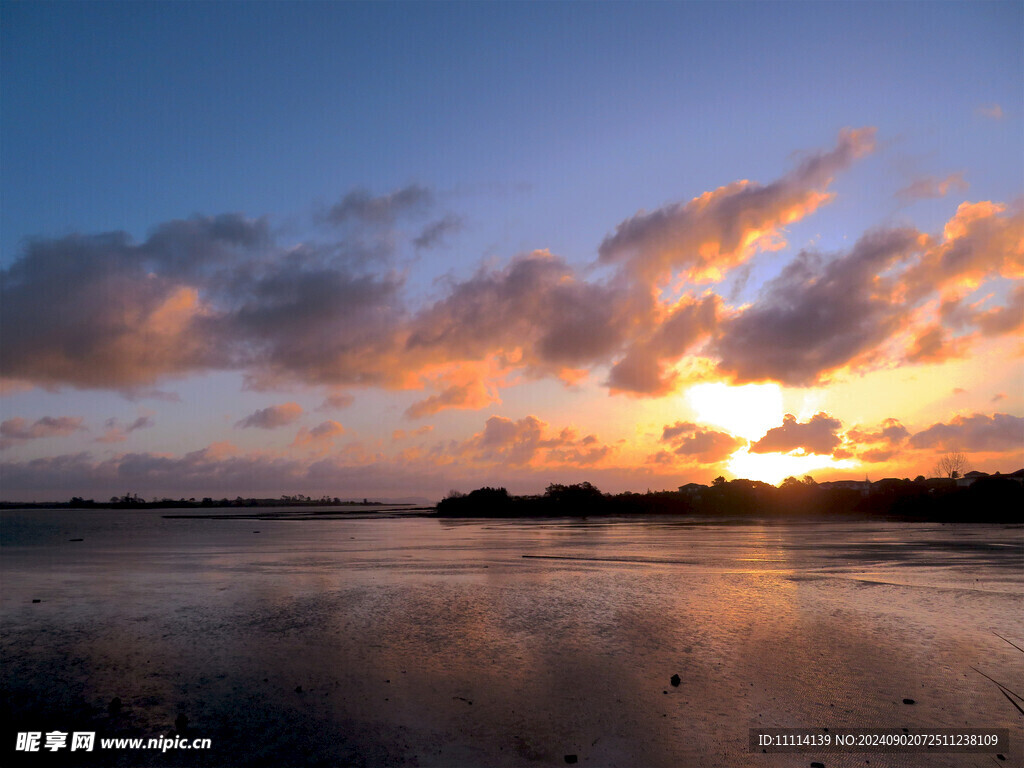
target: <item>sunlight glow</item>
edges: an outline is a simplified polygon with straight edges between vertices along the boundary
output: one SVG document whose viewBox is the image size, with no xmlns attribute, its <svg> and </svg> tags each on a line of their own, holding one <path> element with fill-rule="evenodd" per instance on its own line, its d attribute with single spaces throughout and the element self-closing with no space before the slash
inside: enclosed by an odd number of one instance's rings
<svg viewBox="0 0 1024 768">
<path fill-rule="evenodd" d="M 784 414 L 781 388 L 776 384 L 752 384 L 741 386 L 729 386 L 723 382 L 697 384 L 690 388 L 686 396 L 699 421 L 720 427 L 735 435 L 751 440 L 758 440 L 770 429 L 782 424 Z"/>
<path fill-rule="evenodd" d="M 791 455 L 778 453 L 750 454 L 746 448 L 742 448 L 731 456 L 726 466 L 735 477 L 777 484 L 789 476 L 800 478 L 814 470 L 826 468 L 831 469 L 847 469 L 857 466 L 853 460 L 836 460 L 831 457 L 813 454 L 807 455 Z"/>
</svg>

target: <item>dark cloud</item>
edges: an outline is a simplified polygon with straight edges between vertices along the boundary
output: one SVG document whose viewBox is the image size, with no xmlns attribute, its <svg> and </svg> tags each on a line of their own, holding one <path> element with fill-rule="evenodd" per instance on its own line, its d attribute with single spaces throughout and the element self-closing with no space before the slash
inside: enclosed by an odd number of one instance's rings
<svg viewBox="0 0 1024 768">
<path fill-rule="evenodd" d="M 122 427 L 118 419 L 114 418 L 108 419 L 104 424 L 106 430 L 100 437 L 96 438 L 94 442 L 101 443 L 116 443 L 125 441 L 130 433 L 136 430 L 150 428 L 154 426 L 154 422 L 150 416 L 140 416 L 126 427 Z"/>
<path fill-rule="evenodd" d="M 785 453 L 799 451 L 803 454 L 831 455 L 842 442 L 842 438 L 837 434 L 842 425 L 840 421 L 823 413 L 818 413 L 805 423 L 798 422 L 793 414 L 786 414 L 782 426 L 770 429 L 762 438 L 750 446 L 750 453 L 765 453 L 774 452 Z"/>
<path fill-rule="evenodd" d="M 0 425 L 0 450 L 21 442 L 38 439 L 56 437 L 65 437 L 86 429 L 83 425 L 83 418 L 66 416 L 56 417 L 46 416 L 32 422 L 20 417 L 4 420 Z"/>
<path fill-rule="evenodd" d="M 688 202 L 668 205 L 651 212 L 640 212 L 619 224 L 614 234 L 605 238 L 598 249 L 601 262 L 625 264 L 630 275 L 645 282 L 656 282 L 681 269 L 694 278 L 719 274 L 745 261 L 759 248 L 772 248 L 781 228 L 811 212 L 829 198 L 824 191 L 835 174 L 849 166 L 855 159 L 871 151 L 874 145 L 874 128 L 842 131 L 835 149 L 807 157 L 793 172 L 766 186 L 740 181 L 704 194 Z"/>
<path fill-rule="evenodd" d="M 154 422 L 152 418 L 147 416 L 140 416 L 133 421 L 126 429 L 126 432 L 130 433 L 136 430 L 141 429 L 150 428 L 154 426 Z"/>
<path fill-rule="evenodd" d="M 623 344 L 634 323 L 627 292 L 622 288 L 578 281 L 564 261 L 545 252 L 538 252 L 516 259 L 504 270 L 482 270 L 469 280 L 454 284 L 446 297 L 417 315 L 412 321 L 406 347 L 410 353 L 430 356 L 436 360 L 480 359 L 496 351 L 523 348 L 525 363 L 540 370 L 555 371 L 564 366 L 590 365 L 605 359 Z"/>
<path fill-rule="evenodd" d="M 354 396 L 348 393 L 335 393 L 327 396 L 321 404 L 317 407 L 316 411 L 340 410 L 351 406 L 355 400 Z"/>
<path fill-rule="evenodd" d="M 413 241 L 413 245 L 419 249 L 425 249 L 437 246 L 449 235 L 457 233 L 463 229 L 463 222 L 461 218 L 453 214 L 448 214 L 442 218 L 427 225 Z"/>
<path fill-rule="evenodd" d="M 917 231 L 905 229 L 874 232 L 862 237 L 850 252 L 827 261 L 817 254 L 802 252 L 769 284 L 758 302 L 719 325 L 720 335 L 712 347 L 720 358 L 719 369 L 739 382 L 770 380 L 797 386 L 813 384 L 830 371 L 869 355 L 907 321 L 907 308 L 896 298 L 897 279 L 883 277 L 886 270 L 919 252 L 920 243 Z"/>
<path fill-rule="evenodd" d="M 386 195 L 374 196 L 366 189 L 356 189 L 350 192 L 324 214 L 323 219 L 332 224 L 342 224 L 354 220 L 359 222 L 381 226 L 391 226 L 402 215 L 421 212 L 429 208 L 433 201 L 433 196 L 429 189 L 413 184 Z"/>
<path fill-rule="evenodd" d="M 705 464 L 713 464 L 723 461 L 739 448 L 746 444 L 746 440 L 728 433 L 707 428 L 693 423 L 677 421 L 672 425 L 664 427 L 661 440 L 671 445 L 675 454 Z"/>
<path fill-rule="evenodd" d="M 296 403 L 290 402 L 280 405 L 272 406 L 259 410 L 240 420 L 235 424 L 236 428 L 250 428 L 273 429 L 288 425 L 300 418 L 303 412 L 302 407 Z"/>
<path fill-rule="evenodd" d="M 910 439 L 910 445 L 916 449 L 957 450 L 973 452 L 995 452 L 1020 451 L 1024 445 L 1024 418 L 1007 414 L 997 413 L 990 416 L 978 413 L 967 416 L 956 416 L 948 423 L 937 423 L 913 435 Z"/>
</svg>

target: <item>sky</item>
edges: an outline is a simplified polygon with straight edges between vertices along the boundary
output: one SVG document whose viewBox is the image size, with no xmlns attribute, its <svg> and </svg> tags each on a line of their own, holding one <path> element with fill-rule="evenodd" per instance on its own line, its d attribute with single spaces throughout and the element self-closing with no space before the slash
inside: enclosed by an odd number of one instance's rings
<svg viewBox="0 0 1024 768">
<path fill-rule="evenodd" d="M 824 480 L 929 476 L 942 453 L 962 450 L 973 470 L 1011 472 L 1024 466 L 1024 168 L 1022 164 L 1023 8 L 1018 2 L 820 3 L 4 3 L 0 11 L 0 499 L 27 501 L 134 494 L 152 498 L 294 495 L 432 499 L 486 485 L 539 494 L 549 484 L 589 481 L 608 492 L 672 489 L 724 475 L 777 483 L 789 475 Z"/>
</svg>

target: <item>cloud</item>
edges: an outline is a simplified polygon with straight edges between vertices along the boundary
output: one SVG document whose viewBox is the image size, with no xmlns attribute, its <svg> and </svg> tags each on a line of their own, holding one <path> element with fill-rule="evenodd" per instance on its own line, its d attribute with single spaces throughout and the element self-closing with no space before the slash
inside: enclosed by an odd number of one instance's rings
<svg viewBox="0 0 1024 768">
<path fill-rule="evenodd" d="M 942 179 L 932 176 L 924 177 L 913 182 L 895 193 L 897 198 L 907 201 L 920 199 L 945 197 L 950 191 L 965 192 L 969 186 L 963 177 L 963 173 L 954 173 Z"/>
<path fill-rule="evenodd" d="M 885 443 L 889 445 L 900 445 L 910 436 L 909 431 L 896 418 L 886 418 L 875 431 L 866 431 L 859 428 L 853 428 L 847 431 L 846 436 L 849 440 L 858 443 Z"/>
<path fill-rule="evenodd" d="M 943 327 L 939 325 L 932 325 L 919 332 L 914 340 L 913 345 L 906 355 L 906 361 L 913 363 L 941 363 L 951 359 L 965 357 L 967 350 L 967 340 L 952 339 Z"/>
<path fill-rule="evenodd" d="M 722 461 L 748 442 L 744 439 L 722 431 L 718 431 L 687 422 L 678 421 L 664 427 L 661 440 L 670 444 L 676 455 L 685 457 L 703 464 L 714 464 Z"/>
<path fill-rule="evenodd" d="M 1020 331 L 1024 325 L 1024 285 L 1018 285 L 1010 294 L 1006 305 L 974 313 L 970 319 L 979 329 L 984 336 L 998 336 Z"/>
<path fill-rule="evenodd" d="M 462 230 L 464 225 L 461 218 L 453 214 L 449 214 L 427 225 L 413 241 L 413 245 L 419 249 L 425 249 L 437 246 L 448 236 Z"/>
<path fill-rule="evenodd" d="M 466 279 L 448 281 L 432 302 L 417 302 L 399 269 L 369 258 L 363 239 L 426 248 L 458 226 L 451 215 L 432 221 L 412 240 L 390 230 L 399 219 L 429 210 L 434 194 L 415 184 L 381 196 L 353 190 L 324 215 L 342 226 L 331 243 L 277 243 L 266 220 L 231 214 L 165 222 L 138 243 L 122 232 L 35 240 L 0 277 L 0 367 L 5 381 L 50 387 L 109 388 L 138 397 L 165 379 L 215 371 L 238 371 L 252 389 L 284 388 L 298 383 L 331 388 L 376 387 L 435 390 L 408 410 L 414 419 L 453 407 L 478 408 L 498 400 L 498 389 L 515 371 L 530 377 L 555 376 L 570 384 L 607 365 L 607 386 L 614 392 L 660 397 L 679 387 L 681 364 L 710 366 L 737 382 L 773 380 L 798 386 L 820 382 L 839 369 L 890 363 L 899 356 L 888 347 L 903 342 L 911 359 L 930 360 L 980 336 L 1014 332 L 1020 328 L 1024 292 L 1014 291 L 1003 306 L 974 306 L 919 324 L 921 304 L 938 291 L 950 302 L 992 276 L 1024 276 L 1024 221 L 1019 208 L 986 202 L 962 204 L 938 239 L 909 228 L 868 233 L 850 251 L 830 257 L 803 251 L 748 306 L 729 307 L 714 293 L 673 295 L 651 288 L 671 271 L 706 280 L 748 259 L 756 251 L 778 247 L 785 226 L 828 200 L 830 179 L 873 147 L 873 129 L 842 132 L 834 149 L 810 156 L 781 178 L 765 186 L 743 181 L 628 220 L 603 242 L 597 265 L 619 265 L 614 275 L 593 279 L 546 250 L 523 254 L 500 266 L 482 267 Z M 488 373 L 474 378 L 438 377 L 438 370 L 479 365 L 487 361 Z M 352 402 L 349 394 L 333 394 L 319 408 L 340 408 Z M 950 336 L 956 322 L 968 333 Z"/>
<path fill-rule="evenodd" d="M 154 422 L 150 416 L 140 416 L 126 427 L 121 427 L 119 421 L 115 418 L 108 419 L 104 424 L 106 431 L 100 437 L 96 438 L 94 442 L 101 443 L 116 443 L 125 441 L 130 433 L 136 430 L 150 428 L 154 426 Z"/>
<path fill-rule="evenodd" d="M 897 454 L 910 436 L 909 431 L 896 418 L 886 418 L 879 427 L 873 430 L 853 428 L 846 432 L 845 437 L 850 449 L 855 447 L 859 448 L 858 458 L 869 463 L 879 463 L 887 461 Z"/>
<path fill-rule="evenodd" d="M 592 364 L 608 357 L 624 343 L 634 323 L 629 296 L 625 288 L 578 281 L 565 261 L 544 251 L 538 251 L 515 259 L 503 270 L 481 270 L 470 279 L 452 285 L 447 296 L 418 314 L 411 323 L 405 350 L 438 362 L 464 359 L 480 360 L 495 352 L 522 349 L 523 363 L 540 372 L 557 372 L 563 368 Z"/>
<path fill-rule="evenodd" d="M 910 445 L 917 449 L 932 449 L 944 451 L 955 450 L 974 452 L 996 452 L 1019 451 L 1024 445 L 1024 418 L 1007 414 L 997 413 L 990 416 L 978 413 L 967 416 L 956 416 L 948 423 L 937 423 L 913 435 L 910 439 Z"/>
<path fill-rule="evenodd" d="M 907 309 L 897 299 L 898 282 L 884 276 L 887 270 L 921 251 L 920 237 L 915 230 L 903 229 L 872 232 L 862 237 L 849 252 L 826 262 L 819 254 L 801 252 L 765 289 L 758 301 L 720 324 L 719 336 L 711 346 L 720 358 L 719 370 L 740 382 L 773 381 L 798 386 L 819 382 L 826 373 L 870 355 L 877 346 L 892 336 L 905 322 Z"/>
<path fill-rule="evenodd" d="M 964 202 L 959 205 L 955 214 L 946 224 L 940 241 L 929 244 L 921 259 L 907 270 L 903 278 L 909 298 L 916 299 L 940 289 L 973 290 L 985 280 L 997 275 L 1013 279 L 1024 276 L 1024 207 L 1019 203 L 1009 206 L 983 201 L 978 203 Z"/>
<path fill-rule="evenodd" d="M 638 338 L 629 348 L 625 356 L 614 364 L 609 373 L 608 385 L 613 391 L 658 396 L 674 391 L 678 385 L 679 376 L 668 368 L 669 364 L 679 359 L 689 349 L 709 337 L 716 327 L 721 310 L 721 299 L 715 295 L 708 295 L 698 300 L 687 296 L 681 299 L 662 322 L 658 323 L 646 336 Z"/>
<path fill-rule="evenodd" d="M 410 437 L 419 437 L 427 434 L 433 431 L 433 425 L 424 425 L 415 430 L 409 431 L 401 429 L 394 430 L 392 433 L 392 442 L 398 442 Z"/>
<path fill-rule="evenodd" d="M 56 417 L 45 416 L 30 424 L 25 418 L 17 417 L 5 420 L 0 425 L 0 450 L 21 442 L 45 438 L 66 437 L 86 429 L 83 425 L 83 418 L 66 416 Z"/>
<path fill-rule="evenodd" d="M 668 205 L 651 212 L 642 211 L 618 225 L 614 234 L 606 237 L 598 249 L 601 262 L 623 264 L 634 278 L 646 283 L 661 282 L 680 269 L 692 280 L 719 279 L 725 271 L 742 263 L 759 250 L 775 250 L 782 246 L 781 232 L 783 227 L 808 215 L 832 197 L 825 191 L 834 175 L 874 148 L 874 128 L 843 129 L 834 149 L 809 156 L 789 174 L 766 186 L 742 180 L 706 193 L 688 202 Z"/>
<path fill-rule="evenodd" d="M 476 410 L 498 401 L 497 395 L 478 379 L 461 384 L 454 384 L 446 388 L 439 395 L 433 395 L 410 406 L 405 412 L 405 416 L 410 419 L 420 419 L 450 408 L 469 409 Z"/>
<path fill-rule="evenodd" d="M 782 426 L 770 429 L 764 436 L 750 446 L 750 453 L 769 453 L 773 452 L 786 453 L 797 451 L 803 454 L 831 455 L 842 442 L 842 438 L 837 434 L 842 425 L 839 420 L 820 412 L 804 423 L 797 422 L 796 417 L 791 414 L 785 414 Z"/>
<path fill-rule="evenodd" d="M 322 217 L 326 222 L 337 225 L 352 221 L 382 226 L 390 226 L 402 215 L 421 211 L 429 207 L 433 201 L 433 196 L 429 189 L 413 184 L 386 195 L 374 196 L 366 189 L 355 189 L 350 192 L 339 202 L 330 208 Z"/>
<path fill-rule="evenodd" d="M 1004 111 L 1000 104 L 995 103 L 978 106 L 976 112 L 982 116 L 994 120 L 1001 120 L 1004 116 Z"/>
<path fill-rule="evenodd" d="M 335 438 L 344 434 L 346 430 L 342 424 L 333 420 L 327 420 L 310 429 L 303 426 L 296 436 L 292 444 L 294 447 L 309 446 L 329 447 Z"/>
<path fill-rule="evenodd" d="M 317 407 L 316 411 L 340 410 L 350 407 L 355 401 L 354 396 L 348 393 L 336 393 L 327 396 L 321 404 Z"/>
<path fill-rule="evenodd" d="M 528 464 L 587 465 L 594 464 L 607 456 L 611 449 L 603 445 L 593 434 L 580 438 L 572 428 L 564 428 L 556 434 L 551 434 L 546 423 L 531 415 L 517 421 L 502 416 L 493 416 L 488 419 L 483 430 L 457 447 L 455 454 L 479 463 L 520 466 Z"/>
<path fill-rule="evenodd" d="M 79 235 L 29 242 L 22 256 L 0 274 L 0 367 L 5 377 L 30 380 L 44 386 L 62 385 L 142 390 L 162 376 L 185 374 L 215 366 L 228 367 L 219 352 L 216 335 L 204 328 L 210 309 L 200 296 L 199 283 L 218 284 L 225 270 L 243 254 L 257 254 L 267 242 L 267 222 L 231 215 L 168 222 L 156 228 L 146 241 L 135 245 L 125 233 Z"/>
<path fill-rule="evenodd" d="M 292 402 L 273 406 L 258 410 L 235 423 L 236 428 L 250 428 L 275 429 L 292 423 L 302 416 L 303 410 L 299 404 Z"/>
</svg>

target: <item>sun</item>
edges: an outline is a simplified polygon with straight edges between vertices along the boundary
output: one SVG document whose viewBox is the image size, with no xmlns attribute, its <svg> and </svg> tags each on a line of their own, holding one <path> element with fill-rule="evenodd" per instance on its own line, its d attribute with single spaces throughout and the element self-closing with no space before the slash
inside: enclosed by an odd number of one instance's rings
<svg viewBox="0 0 1024 768">
<path fill-rule="evenodd" d="M 794 455 L 778 453 L 751 453 L 744 447 L 732 454 L 727 463 L 727 469 L 736 477 L 776 484 L 791 476 L 799 478 L 816 470 L 825 469 L 848 469 L 854 467 L 855 463 L 849 459 L 837 460 L 830 456 L 813 454 L 805 455 Z"/>
<path fill-rule="evenodd" d="M 723 382 L 696 384 L 688 390 L 686 397 L 699 421 L 721 427 L 732 434 L 751 440 L 758 440 L 771 428 L 781 425 L 784 413 L 782 391 L 778 384 L 751 384 L 731 387 Z"/>
<path fill-rule="evenodd" d="M 714 425 L 752 442 L 761 438 L 772 428 L 782 425 L 785 411 L 781 386 L 772 383 L 731 386 L 721 382 L 697 384 L 688 390 L 686 397 L 699 422 Z M 818 469 L 845 469 L 855 466 L 854 462 L 820 455 L 794 455 L 779 453 L 751 453 L 748 447 L 742 447 L 729 457 L 725 467 L 736 477 L 776 484 L 789 476 L 800 477 Z"/>
</svg>

